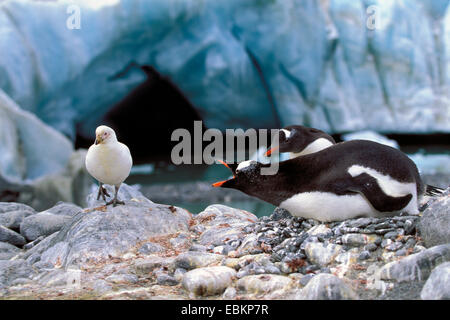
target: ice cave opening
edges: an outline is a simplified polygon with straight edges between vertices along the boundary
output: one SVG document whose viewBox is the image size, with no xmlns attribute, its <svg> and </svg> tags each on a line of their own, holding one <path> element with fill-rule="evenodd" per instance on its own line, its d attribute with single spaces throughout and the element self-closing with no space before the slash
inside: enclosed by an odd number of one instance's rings
<svg viewBox="0 0 450 320">
<path fill-rule="evenodd" d="M 165 160 L 169 157 L 173 147 L 177 142 L 171 142 L 171 135 L 174 130 L 180 128 L 186 129 L 193 135 L 194 121 L 203 119 L 187 98 L 168 78 L 162 75 L 152 66 L 139 66 L 132 62 L 124 70 L 109 80 L 113 81 L 125 75 L 130 68 L 139 67 L 146 75 L 146 80 L 136 87 L 121 100 L 116 103 L 104 116 L 102 123 L 112 127 L 116 132 L 120 141 L 128 145 L 132 153 L 135 164 L 144 163 L 157 159 Z M 84 137 L 78 129 L 75 144 L 75 148 L 88 148 L 92 143 L 91 138 Z"/>
</svg>

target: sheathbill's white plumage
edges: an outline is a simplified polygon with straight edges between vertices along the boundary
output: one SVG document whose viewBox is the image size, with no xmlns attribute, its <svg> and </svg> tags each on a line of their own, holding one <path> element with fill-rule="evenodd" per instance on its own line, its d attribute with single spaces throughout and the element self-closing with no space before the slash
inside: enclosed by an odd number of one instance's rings
<svg viewBox="0 0 450 320">
<path fill-rule="evenodd" d="M 94 144 L 88 150 L 85 163 L 87 170 L 95 179 L 99 181 L 99 188 L 97 200 L 101 197 L 105 200 L 105 195 L 109 196 L 105 188 L 103 188 L 103 184 L 115 185 L 115 197 L 107 204 L 113 204 L 114 207 L 118 204 L 124 204 L 124 202 L 117 199 L 118 190 L 121 184 L 129 175 L 132 165 L 132 159 L 129 148 L 124 144 L 119 142 L 113 129 L 103 125 L 96 128 L 96 139 Z"/>
</svg>

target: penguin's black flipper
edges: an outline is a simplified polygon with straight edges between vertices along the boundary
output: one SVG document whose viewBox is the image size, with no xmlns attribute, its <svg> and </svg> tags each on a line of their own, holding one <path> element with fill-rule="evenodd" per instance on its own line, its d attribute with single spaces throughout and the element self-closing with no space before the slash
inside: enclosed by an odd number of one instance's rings
<svg viewBox="0 0 450 320">
<path fill-rule="evenodd" d="M 413 195 L 409 194 L 401 197 L 393 197 L 385 194 L 383 190 L 380 187 L 376 179 L 365 172 L 352 179 L 352 186 L 348 191 L 357 192 L 363 194 L 366 198 L 377 211 L 384 212 L 389 212 L 398 211 L 406 207 L 411 200 Z"/>
</svg>

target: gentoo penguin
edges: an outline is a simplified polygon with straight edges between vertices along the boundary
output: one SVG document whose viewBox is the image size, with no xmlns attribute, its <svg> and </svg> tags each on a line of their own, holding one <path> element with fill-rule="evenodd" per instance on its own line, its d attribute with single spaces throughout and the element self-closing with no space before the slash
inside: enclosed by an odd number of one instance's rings
<svg viewBox="0 0 450 320">
<path fill-rule="evenodd" d="M 122 201 L 118 200 L 117 196 L 121 184 L 129 175 L 132 165 L 132 158 L 129 149 L 125 144 L 118 142 L 115 132 L 112 128 L 103 125 L 98 127 L 97 126 L 95 143 L 88 149 L 85 162 L 87 170 L 95 179 L 99 181 L 99 188 L 97 198 L 98 201 L 101 195 L 104 201 L 106 201 L 105 196 L 110 197 L 103 185 L 104 184 L 115 185 L 115 195 L 113 199 L 105 204 L 108 205 L 112 203 L 114 207 L 118 204 L 126 204 Z"/>
<path fill-rule="evenodd" d="M 327 222 L 367 216 L 378 217 L 390 216 L 403 212 L 410 214 L 418 214 L 418 202 L 425 189 L 416 166 L 412 160 L 399 150 L 382 144 L 366 140 L 353 140 L 330 146 L 320 151 L 280 162 L 277 174 L 271 175 L 260 175 L 260 169 L 271 165 L 252 161 L 245 161 L 237 165 L 227 165 L 233 172 L 233 178 L 213 184 L 214 187 L 233 188 L 287 210 L 293 215 Z"/>
<path fill-rule="evenodd" d="M 279 144 L 278 149 L 280 153 L 289 152 L 291 159 L 308 154 L 320 151 L 331 146 L 336 144 L 334 138 L 326 133 L 318 129 L 297 125 L 291 125 L 279 130 Z M 426 185 L 425 195 L 430 196 L 434 196 L 442 194 L 444 190 L 440 188 L 429 185 Z M 264 155 L 269 156 L 275 151 L 271 147 Z"/>
<path fill-rule="evenodd" d="M 320 130 L 299 125 L 291 125 L 279 130 L 279 146 L 278 148 L 280 153 L 289 152 L 291 159 L 301 155 L 304 155 L 320 151 L 336 143 L 333 137 Z M 265 156 L 270 156 L 276 149 L 271 148 L 266 152 Z"/>
</svg>

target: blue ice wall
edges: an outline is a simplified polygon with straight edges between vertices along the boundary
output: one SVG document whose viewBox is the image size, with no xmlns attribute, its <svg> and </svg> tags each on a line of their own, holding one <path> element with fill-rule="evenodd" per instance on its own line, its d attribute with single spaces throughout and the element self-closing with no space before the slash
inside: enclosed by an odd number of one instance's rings
<svg viewBox="0 0 450 320">
<path fill-rule="evenodd" d="M 108 80 L 132 61 L 154 67 L 178 86 L 197 109 L 208 127 L 224 128 L 247 127 L 275 127 L 296 123 L 336 132 L 369 129 L 381 132 L 450 132 L 450 15 L 447 0 L 323 0 L 239 0 L 140 0 L 58 1 L 52 2 L 7 0 L 0 3 L 0 87 L 24 109 L 31 111 L 48 124 L 73 138 L 76 123 L 81 123 L 85 133 L 91 133 L 107 110 L 144 79 L 143 73 L 135 72 L 115 81 Z M 80 7 L 80 29 L 68 29 L 66 23 L 71 14 L 66 11 L 73 2 Z"/>
</svg>

